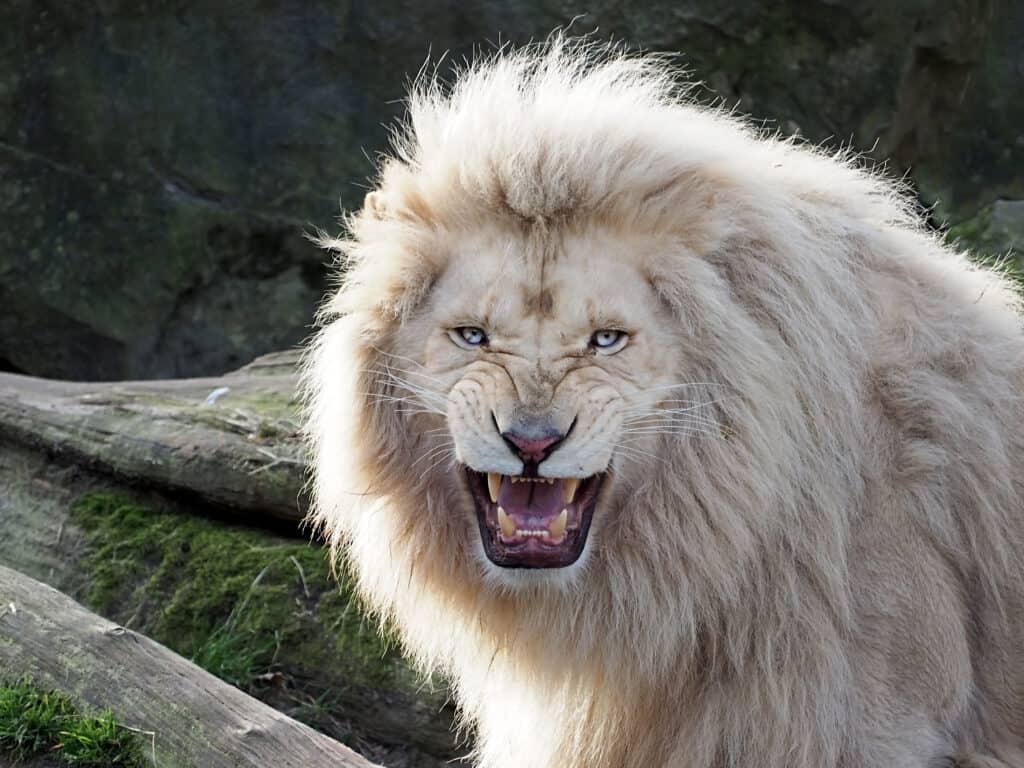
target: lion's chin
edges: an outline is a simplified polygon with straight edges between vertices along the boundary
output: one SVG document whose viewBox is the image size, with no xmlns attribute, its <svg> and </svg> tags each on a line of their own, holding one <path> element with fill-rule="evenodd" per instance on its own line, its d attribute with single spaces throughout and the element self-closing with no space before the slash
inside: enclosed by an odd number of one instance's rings
<svg viewBox="0 0 1024 768">
<path fill-rule="evenodd" d="M 475 508 L 484 550 L 491 563 L 503 568 L 548 569 L 568 567 L 577 561 L 585 548 L 593 514 L 604 475 L 598 474 L 585 478 L 549 478 L 512 476 L 478 472 L 466 466 L 465 471 Z"/>
</svg>

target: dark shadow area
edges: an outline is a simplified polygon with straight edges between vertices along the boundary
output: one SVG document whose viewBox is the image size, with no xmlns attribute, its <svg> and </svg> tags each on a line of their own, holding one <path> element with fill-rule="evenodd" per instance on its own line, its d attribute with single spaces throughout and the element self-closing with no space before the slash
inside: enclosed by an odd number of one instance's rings
<svg viewBox="0 0 1024 768">
<path fill-rule="evenodd" d="M 25 374 L 26 372 L 19 368 L 6 358 L 0 356 L 0 372 L 6 373 Z"/>
</svg>

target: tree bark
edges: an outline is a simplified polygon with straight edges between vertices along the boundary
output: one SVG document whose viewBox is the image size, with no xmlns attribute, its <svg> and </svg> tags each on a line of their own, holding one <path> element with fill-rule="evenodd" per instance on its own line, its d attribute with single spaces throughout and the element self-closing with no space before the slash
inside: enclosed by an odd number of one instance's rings
<svg viewBox="0 0 1024 768">
<path fill-rule="evenodd" d="M 304 511 L 300 496 L 305 468 L 297 424 L 295 353 L 285 353 L 258 359 L 241 370 L 218 378 L 177 381 L 79 384 L 0 374 L 0 564 L 56 587 L 98 613 L 128 625 L 189 658 L 202 659 L 197 649 L 210 627 L 224 625 L 233 606 L 243 603 L 250 626 L 242 633 L 247 648 L 275 647 L 272 664 L 261 657 L 255 684 L 236 683 L 263 700 L 353 746 L 378 763 L 403 768 L 435 768 L 459 754 L 450 731 L 453 713 L 442 685 L 427 685 L 378 639 L 372 622 L 363 623 L 356 601 L 340 597 L 321 557 L 311 564 L 299 551 L 295 565 L 289 547 L 308 541 L 308 530 L 296 541 L 297 522 Z M 153 514 L 127 526 L 86 529 L 75 509 L 80 499 L 109 492 Z M 208 556 L 202 546 L 216 532 L 223 582 L 195 576 Z M 224 601 L 195 593 L 197 584 L 217 585 L 243 582 L 242 592 L 224 588 Z M 236 562 L 237 552 L 259 551 L 259 564 Z M 166 605 L 188 613 L 189 621 L 170 620 Z M 100 581 L 115 584 L 116 590 L 96 593 Z M 201 519 L 209 529 L 195 529 Z M 246 524 L 244 531 L 228 521 Z"/>
<path fill-rule="evenodd" d="M 131 491 L 111 479 L 50 461 L 37 451 L 0 443 L 0 564 L 51 585 L 101 615 L 127 626 L 192 659 L 211 631 L 204 626 L 223 626 L 233 608 L 245 603 L 236 632 L 243 640 L 231 653 L 276 647 L 272 661 L 261 656 L 248 681 L 235 682 L 261 700 L 352 746 L 376 762 L 396 768 L 439 768 L 460 754 L 451 731 L 453 712 L 442 684 L 428 684 L 379 639 L 368 646 L 367 637 L 376 637 L 375 624 L 362 618 L 356 601 L 338 596 L 348 587 L 342 575 L 340 587 L 329 575 L 325 558 L 301 538 L 282 536 L 260 528 L 242 527 L 207 517 L 209 510 L 192 504 L 173 504 L 159 494 Z M 131 524 L 113 524 L 113 509 L 87 526 L 75 507 L 80 500 L 108 493 L 149 513 Z M 222 578 L 239 582 L 241 592 L 196 575 L 211 556 L 203 545 L 216 532 Z M 96 586 L 113 579 L 117 590 L 96 595 Z M 250 549 L 260 553 L 255 564 L 235 556 Z M 115 572 L 109 569 L 111 559 L 120 564 Z M 269 566 L 257 585 L 251 584 Z"/>
<path fill-rule="evenodd" d="M 0 440 L 42 450 L 56 457 L 140 486 L 187 495 L 226 508 L 289 521 L 300 521 L 306 512 L 303 494 L 305 463 L 300 436 L 296 390 L 297 353 L 281 353 L 260 358 L 242 369 L 217 378 L 107 383 L 64 382 L 0 373 Z"/>
<path fill-rule="evenodd" d="M 286 768 L 371 768 L 372 764 L 341 744 L 293 720 L 219 680 L 155 642 L 89 612 L 61 592 L 0 565 L 0 669 L 26 675 L 41 685 L 59 689 L 97 707 L 112 709 L 123 725 L 150 733 L 157 766 L 227 768 L 278 766 Z"/>
</svg>

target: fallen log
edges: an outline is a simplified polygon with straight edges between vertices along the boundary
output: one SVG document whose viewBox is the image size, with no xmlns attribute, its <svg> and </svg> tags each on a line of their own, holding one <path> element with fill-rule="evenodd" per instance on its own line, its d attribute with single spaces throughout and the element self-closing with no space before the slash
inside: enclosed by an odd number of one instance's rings
<svg viewBox="0 0 1024 768">
<path fill-rule="evenodd" d="M 379 638 L 374 622 L 363 617 L 346 581 L 334 583 L 322 548 L 308 541 L 230 522 L 195 504 L 127 488 L 110 478 L 49 460 L 42 452 L 0 442 L 0 564 L 50 584 L 100 615 L 142 633 L 278 709 L 346 743 L 374 761 L 398 768 L 439 768 L 460 754 L 450 729 L 454 714 L 443 685 L 428 686 L 401 658 L 396 648 Z"/>
<path fill-rule="evenodd" d="M 51 456 L 144 487 L 186 494 L 203 502 L 251 514 L 298 522 L 306 514 L 303 493 L 305 462 L 299 432 L 296 395 L 297 352 L 283 352 L 261 358 L 239 370 L 220 377 L 176 380 L 90 383 L 56 381 L 0 372 L 0 441 L 46 451 Z"/>
<path fill-rule="evenodd" d="M 0 374 L 0 564 L 50 584 L 99 614 L 150 637 L 283 712 L 351 746 L 374 761 L 397 768 L 438 768 L 461 754 L 451 730 L 454 712 L 444 685 L 425 683 L 362 615 L 346 581 L 335 585 L 320 547 L 294 535 L 304 508 L 301 495 L 304 468 L 295 397 L 297 353 L 264 356 L 233 374 L 208 379 L 82 384 Z"/>
<path fill-rule="evenodd" d="M 150 639 L 93 614 L 58 591 L 0 565 L 0 669 L 27 676 L 42 685 L 62 690 L 92 705 L 113 710 L 126 725 L 150 736 L 156 766 L 193 766 L 205 768 L 276 767 L 291 768 L 371 768 L 372 764 L 337 742 L 284 715 L 224 683 Z"/>
</svg>

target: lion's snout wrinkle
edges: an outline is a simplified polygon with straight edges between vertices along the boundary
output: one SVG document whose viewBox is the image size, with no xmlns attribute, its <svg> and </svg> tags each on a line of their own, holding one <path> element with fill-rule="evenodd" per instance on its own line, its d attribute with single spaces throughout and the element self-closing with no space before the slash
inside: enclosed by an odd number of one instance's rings
<svg viewBox="0 0 1024 768">
<path fill-rule="evenodd" d="M 345 281 L 329 302 L 304 375 L 314 476 L 314 518 L 351 565 L 366 603 L 393 626 L 418 662 L 451 676 L 479 768 L 927 768 L 958 754 L 959 765 L 1024 768 L 1024 479 L 1018 460 L 1024 453 L 1024 340 L 1017 296 L 1005 276 L 979 268 L 928 230 L 912 197 L 856 162 L 761 132 L 732 115 L 689 102 L 661 58 L 631 58 L 556 38 L 544 45 L 499 53 L 465 70 L 452 88 L 425 81 L 409 98 L 410 115 L 363 211 L 348 218 L 348 234 L 327 244 L 345 252 Z M 554 443 L 527 422 L 565 434 Z M 544 458 L 526 477 L 523 456 Z"/>
</svg>

